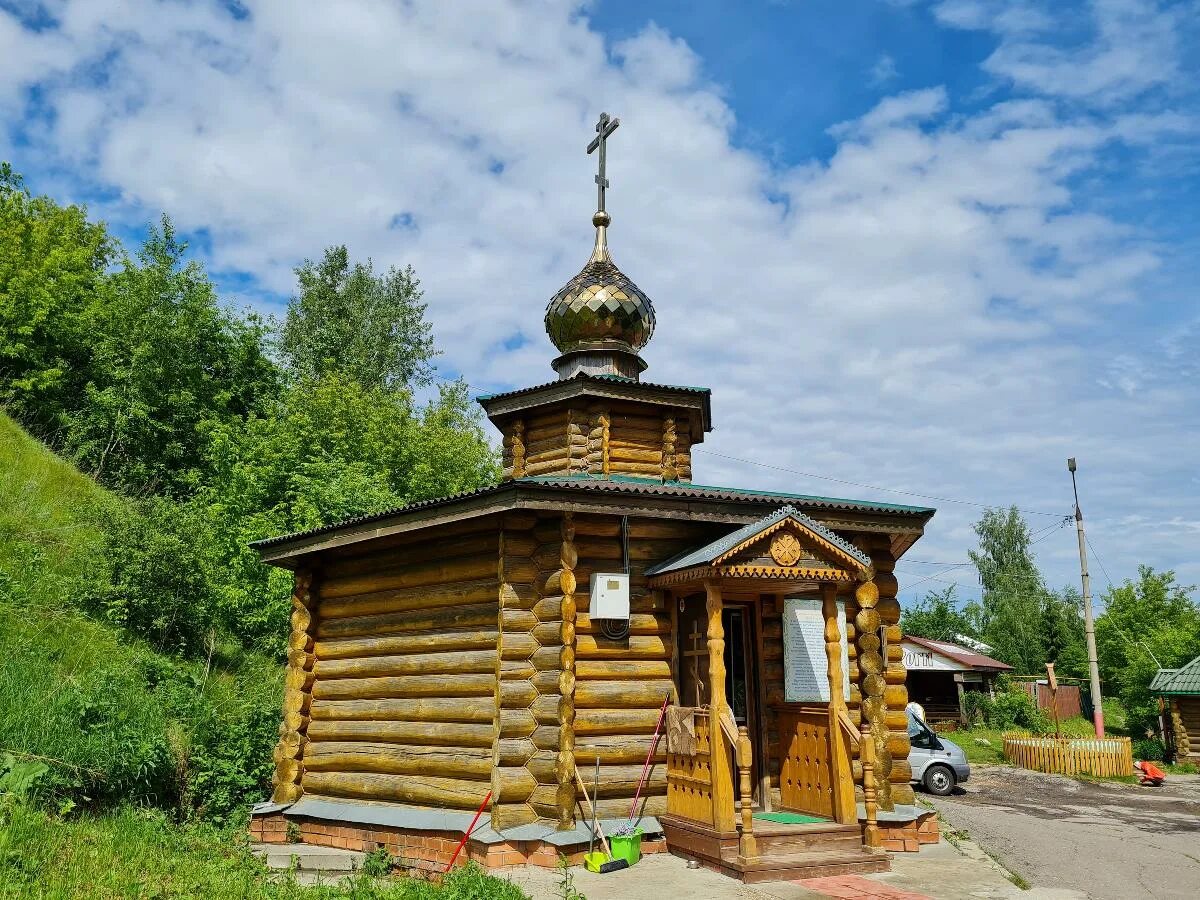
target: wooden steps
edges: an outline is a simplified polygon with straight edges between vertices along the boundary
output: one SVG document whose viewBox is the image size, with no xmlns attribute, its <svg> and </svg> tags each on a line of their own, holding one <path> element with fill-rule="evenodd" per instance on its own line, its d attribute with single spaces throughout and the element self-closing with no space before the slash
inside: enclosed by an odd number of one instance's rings
<svg viewBox="0 0 1200 900">
<path fill-rule="evenodd" d="M 846 874 L 864 874 L 890 870 L 890 862 L 887 853 L 870 851 L 862 845 L 861 830 L 857 824 L 839 825 L 835 823 L 785 824 L 754 820 L 754 833 L 760 855 L 755 859 L 744 859 L 739 855 L 740 837 L 738 832 L 718 833 L 710 826 L 668 815 L 659 816 L 670 852 L 679 856 L 696 859 L 707 867 L 747 883 L 798 879 Z"/>
</svg>

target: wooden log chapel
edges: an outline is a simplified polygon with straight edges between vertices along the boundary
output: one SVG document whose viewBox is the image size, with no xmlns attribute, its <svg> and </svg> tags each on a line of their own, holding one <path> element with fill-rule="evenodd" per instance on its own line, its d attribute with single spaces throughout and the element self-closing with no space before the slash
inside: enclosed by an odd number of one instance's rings
<svg viewBox="0 0 1200 900">
<path fill-rule="evenodd" d="M 385 846 L 411 867 L 444 867 L 488 793 L 486 808 L 462 855 L 492 867 L 522 862 L 553 866 L 561 853 L 576 862 L 587 846 L 590 822 L 575 783 L 576 766 L 590 785 L 599 760 L 598 815 L 609 831 L 627 822 L 664 699 L 681 708 L 672 716 L 695 740 L 659 744 L 632 815 L 647 851 L 666 849 L 747 881 L 886 869 L 888 849 L 912 849 L 931 832 L 910 788 L 905 682 L 894 565 L 922 534 L 932 508 L 694 485 L 692 450 L 710 430 L 710 389 L 648 383 L 640 354 L 656 325 L 651 301 L 612 261 L 607 244 L 605 141 L 619 123 L 603 115 L 589 151 L 600 150 L 594 250 L 584 269 L 550 300 L 545 317 L 557 381 L 478 399 L 503 438 L 503 480 L 494 486 L 254 544 L 265 562 L 295 571 L 286 686 L 272 800 L 255 808 L 251 829 L 259 839 L 281 841 L 297 828 L 305 842 L 361 849 Z"/>
</svg>

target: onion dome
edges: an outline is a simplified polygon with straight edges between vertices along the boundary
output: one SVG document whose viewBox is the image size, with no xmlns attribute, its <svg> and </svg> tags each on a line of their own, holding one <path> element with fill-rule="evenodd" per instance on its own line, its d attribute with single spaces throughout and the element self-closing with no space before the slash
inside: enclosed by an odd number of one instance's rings
<svg viewBox="0 0 1200 900">
<path fill-rule="evenodd" d="M 614 265 L 607 245 L 606 230 L 611 220 L 607 212 L 599 211 L 592 218 L 597 231 L 593 254 L 579 274 L 573 278 L 550 300 L 545 313 L 545 328 L 551 340 L 562 355 L 553 364 L 562 379 L 582 372 L 595 375 L 610 374 L 636 379 L 645 366 L 637 352 L 649 342 L 655 328 L 655 314 L 650 298 Z"/>
</svg>

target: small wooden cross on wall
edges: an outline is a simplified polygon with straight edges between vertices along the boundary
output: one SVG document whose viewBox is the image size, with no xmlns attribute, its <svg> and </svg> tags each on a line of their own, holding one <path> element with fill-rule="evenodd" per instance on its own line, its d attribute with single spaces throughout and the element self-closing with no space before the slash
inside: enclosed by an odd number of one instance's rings
<svg viewBox="0 0 1200 900">
<path fill-rule="evenodd" d="M 705 636 L 700 633 L 698 622 L 693 622 L 693 630 L 689 636 L 692 643 L 692 649 L 683 651 L 683 656 L 691 661 L 691 672 L 695 687 L 696 698 L 695 707 L 701 706 L 702 691 L 704 683 L 700 675 L 699 658 L 708 658 L 709 654 L 706 642 L 703 649 L 699 649 L 699 643 Z"/>
<path fill-rule="evenodd" d="M 598 189 L 598 212 L 605 212 L 605 191 L 609 184 L 606 175 L 606 139 L 619 127 L 619 119 L 615 118 L 610 119 L 608 113 L 602 113 L 596 126 L 597 137 L 590 142 L 587 149 L 589 155 L 598 149 L 598 173 L 595 179 Z"/>
</svg>

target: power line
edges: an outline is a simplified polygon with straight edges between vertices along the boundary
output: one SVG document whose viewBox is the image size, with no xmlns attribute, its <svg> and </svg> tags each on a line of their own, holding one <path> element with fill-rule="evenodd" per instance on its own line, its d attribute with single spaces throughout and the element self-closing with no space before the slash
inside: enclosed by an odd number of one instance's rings
<svg viewBox="0 0 1200 900">
<path fill-rule="evenodd" d="M 897 489 L 812 473 L 786 467 L 720 453 L 704 448 L 697 447 L 692 450 L 707 455 L 807 477 L 879 491 L 883 491 L 930 500 L 968 505 L 985 509 L 1003 508 L 997 505 Z M 1033 515 L 1061 517 L 1062 513 L 1054 513 L 1017 507 L 1019 511 Z"/>
</svg>

